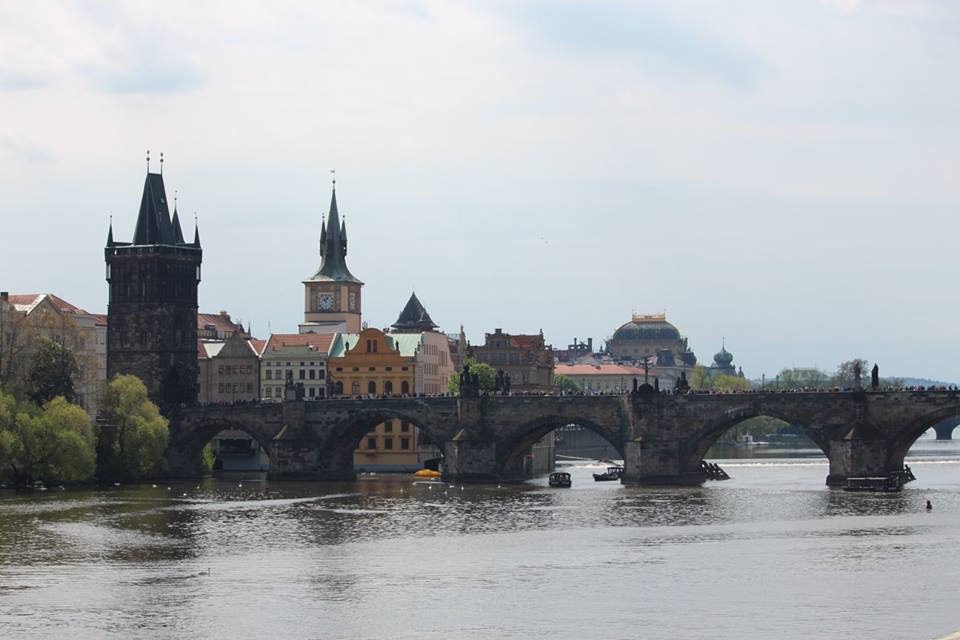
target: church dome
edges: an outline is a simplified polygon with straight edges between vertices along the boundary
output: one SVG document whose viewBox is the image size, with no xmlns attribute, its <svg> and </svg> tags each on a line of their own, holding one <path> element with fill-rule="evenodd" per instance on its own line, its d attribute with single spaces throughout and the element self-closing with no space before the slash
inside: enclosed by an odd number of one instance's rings
<svg viewBox="0 0 960 640">
<path fill-rule="evenodd" d="M 720 351 L 714 355 L 714 362 L 716 366 L 725 368 L 730 367 L 733 360 L 733 356 L 723 346 Z"/>
<path fill-rule="evenodd" d="M 664 314 L 643 316 L 635 314 L 631 321 L 620 326 L 613 334 L 613 340 L 622 341 L 665 340 L 680 340 L 680 334 L 677 328 L 666 320 Z"/>
</svg>

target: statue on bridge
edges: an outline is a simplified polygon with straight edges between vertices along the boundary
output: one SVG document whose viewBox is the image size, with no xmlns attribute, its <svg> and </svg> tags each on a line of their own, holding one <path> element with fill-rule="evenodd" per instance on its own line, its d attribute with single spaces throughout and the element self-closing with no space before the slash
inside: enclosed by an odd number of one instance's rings
<svg viewBox="0 0 960 640">
<path fill-rule="evenodd" d="M 871 386 L 872 390 L 877 390 L 879 387 L 879 372 L 878 365 L 874 363 L 871 373 Z"/>
<path fill-rule="evenodd" d="M 689 392 L 690 386 L 684 371 L 681 371 L 681 375 L 677 380 L 674 387 L 674 394 L 683 394 Z"/>
<path fill-rule="evenodd" d="M 861 361 L 858 359 L 853 362 L 853 367 L 852 369 L 854 388 L 857 392 L 862 390 L 862 366 Z"/>
</svg>

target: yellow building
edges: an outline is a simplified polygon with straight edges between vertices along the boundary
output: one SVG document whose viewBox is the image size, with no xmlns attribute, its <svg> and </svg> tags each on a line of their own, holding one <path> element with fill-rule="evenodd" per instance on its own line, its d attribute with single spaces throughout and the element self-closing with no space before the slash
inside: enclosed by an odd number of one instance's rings
<svg viewBox="0 0 960 640">
<path fill-rule="evenodd" d="M 368 328 L 357 334 L 339 334 L 331 348 L 328 368 L 333 396 L 360 397 L 390 395 L 401 396 L 414 394 L 417 368 L 417 354 L 421 338 L 420 334 L 389 335 L 378 329 Z M 424 460 L 437 457 L 438 453 L 429 443 L 423 443 L 417 428 L 411 423 L 394 418 L 378 425 L 364 436 L 354 454 L 354 465 L 358 470 L 391 472 L 409 471 L 422 468 Z"/>
</svg>

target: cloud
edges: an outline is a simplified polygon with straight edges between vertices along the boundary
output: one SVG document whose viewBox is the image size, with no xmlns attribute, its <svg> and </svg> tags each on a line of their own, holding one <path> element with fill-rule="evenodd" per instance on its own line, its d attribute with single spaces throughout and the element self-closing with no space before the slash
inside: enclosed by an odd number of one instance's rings
<svg viewBox="0 0 960 640">
<path fill-rule="evenodd" d="M 49 152 L 37 147 L 21 144 L 9 137 L 0 137 L 0 155 L 15 161 L 24 161 L 32 164 L 39 163 L 47 163 L 51 161 L 53 157 Z"/>
<path fill-rule="evenodd" d="M 198 68 L 178 60 L 158 60 L 141 58 L 132 64 L 126 65 L 120 68 L 111 68 L 104 66 L 89 66 L 82 69 L 82 74 L 91 79 L 96 87 L 105 92 L 120 94 L 143 93 L 187 93 L 204 87 L 208 79 Z"/>
<path fill-rule="evenodd" d="M 568 0 L 557 0 L 526 5 L 517 14 L 526 27 L 560 48 L 582 55 L 619 57 L 643 62 L 655 69 L 667 70 L 672 74 L 695 75 L 709 77 L 735 88 L 751 88 L 765 69 L 762 59 L 746 50 L 681 23 L 649 7 L 638 7 L 611 2 L 579 3 Z"/>
<path fill-rule="evenodd" d="M 34 75 L 21 72 L 0 69 L 0 92 L 18 91 L 41 88 L 47 85 L 46 79 L 38 75 Z"/>
</svg>

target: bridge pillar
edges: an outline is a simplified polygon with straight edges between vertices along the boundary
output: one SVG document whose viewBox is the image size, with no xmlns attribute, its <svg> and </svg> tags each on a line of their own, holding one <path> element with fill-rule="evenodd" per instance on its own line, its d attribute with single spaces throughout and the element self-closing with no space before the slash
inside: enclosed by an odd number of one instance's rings
<svg viewBox="0 0 960 640">
<path fill-rule="evenodd" d="M 445 455 L 443 465 L 443 479 L 452 482 L 481 483 L 492 483 L 500 480 L 497 471 L 496 443 L 479 439 L 471 439 L 462 432 L 445 444 Z"/>
<path fill-rule="evenodd" d="M 695 485 L 705 481 L 705 476 L 700 469 L 688 470 L 683 467 L 681 460 L 679 439 L 659 439 L 642 438 L 624 442 L 624 473 L 621 480 L 623 484 L 650 485 Z"/>
<path fill-rule="evenodd" d="M 952 417 L 944 420 L 936 424 L 934 428 L 937 440 L 952 440 L 952 434 L 954 430 L 960 423 L 960 418 Z"/>
<path fill-rule="evenodd" d="M 848 477 L 865 476 L 884 476 L 891 472 L 903 470 L 903 460 L 901 455 L 899 461 L 891 461 L 891 448 L 886 441 L 877 439 L 843 439 L 830 441 L 828 450 L 829 468 L 829 474 L 826 480 L 827 486 L 844 486 Z"/>
</svg>

